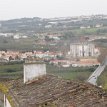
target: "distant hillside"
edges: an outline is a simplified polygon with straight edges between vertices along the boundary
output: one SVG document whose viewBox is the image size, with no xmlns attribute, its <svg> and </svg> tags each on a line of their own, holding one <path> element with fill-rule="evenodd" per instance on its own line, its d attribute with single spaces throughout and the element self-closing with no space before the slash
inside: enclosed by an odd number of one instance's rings
<svg viewBox="0 0 107 107">
<path fill-rule="evenodd" d="M 107 25 L 107 16 L 105 15 L 96 15 L 92 16 L 87 16 L 73 17 L 57 18 L 43 19 L 38 17 L 30 18 L 26 18 L 16 19 L 4 21 L 0 21 L 0 32 L 13 32 L 11 33 L 18 32 L 41 32 L 49 30 L 56 30 L 69 29 L 67 30 L 71 29 L 84 28 L 103 27 L 101 26 L 106 27 Z"/>
</svg>

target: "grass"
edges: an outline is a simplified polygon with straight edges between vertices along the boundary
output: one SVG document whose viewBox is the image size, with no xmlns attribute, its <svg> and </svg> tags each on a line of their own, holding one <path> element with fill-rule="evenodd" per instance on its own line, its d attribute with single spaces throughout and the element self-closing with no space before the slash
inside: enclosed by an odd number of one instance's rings
<svg viewBox="0 0 107 107">
<path fill-rule="evenodd" d="M 22 75 L 23 71 L 22 73 L 23 69 L 23 64 L 14 64 L 10 65 L 0 65 L 0 77 L 4 76 L 5 77 L 9 77 L 7 76 L 12 77 L 12 76 L 15 77 Z"/>
<path fill-rule="evenodd" d="M 36 43 L 35 38 L 34 37 L 30 37 L 25 39 L 21 39 L 15 40 L 12 38 L 8 38 L 0 37 L 0 50 L 8 50 L 6 49 L 11 50 L 21 50 L 25 51 L 40 50 L 47 50 L 51 48 L 51 46 L 49 45 L 44 45 L 40 44 L 42 45 Z"/>
<path fill-rule="evenodd" d="M 83 80 L 81 81 L 88 79 L 89 75 L 96 69 L 92 67 L 87 68 L 81 67 L 76 68 L 72 67 L 66 68 L 58 67 L 50 65 L 47 66 L 47 71 L 48 73 L 63 77 L 63 78 L 67 79 L 76 80 Z"/>
<path fill-rule="evenodd" d="M 107 66 L 101 75 L 98 79 L 98 85 L 102 85 L 103 88 L 107 90 Z"/>
<path fill-rule="evenodd" d="M 88 78 L 88 77 L 91 73 L 91 71 L 94 71 L 94 68 L 81 68 L 83 67 L 79 68 L 75 68 L 71 67 L 67 68 L 58 67 L 51 65 L 47 65 L 47 73 L 54 74 L 58 76 L 60 76 L 66 79 L 71 79 L 71 80 L 75 79 L 80 76 L 83 78 Z M 23 73 L 23 64 L 13 64 L 11 65 L 0 65 L 0 76 L 16 76 L 24 74 Z"/>
<path fill-rule="evenodd" d="M 98 28 L 90 28 L 88 29 L 78 29 L 71 31 L 75 34 L 80 35 L 88 35 L 97 34 L 97 32 Z"/>
<path fill-rule="evenodd" d="M 99 32 L 99 30 L 102 30 L 107 29 L 107 27 L 104 27 L 100 28 L 90 28 L 82 29 L 78 29 L 72 30 L 73 33 L 79 36 L 80 35 L 106 35 L 107 33 L 105 32 Z"/>
<path fill-rule="evenodd" d="M 0 65 L 0 73 L 3 72 L 5 72 L 9 69 L 11 69 L 15 71 L 22 71 L 23 67 L 23 64 L 13 64 L 11 65 Z"/>
<path fill-rule="evenodd" d="M 53 73 L 53 74 L 57 75 L 66 79 L 74 80 L 78 80 L 85 81 L 87 78 L 88 80 L 88 78 L 91 73 L 86 71 L 87 72 L 74 72 L 70 71 L 72 72 L 65 72 L 67 71 L 63 72 Z"/>
<path fill-rule="evenodd" d="M 6 38 L 0 37 L 0 49 L 12 49 L 17 50 L 15 49 L 20 50 L 26 50 L 33 49 L 34 39 L 35 38 L 31 38 L 23 39 L 15 40 L 12 38 Z"/>
</svg>

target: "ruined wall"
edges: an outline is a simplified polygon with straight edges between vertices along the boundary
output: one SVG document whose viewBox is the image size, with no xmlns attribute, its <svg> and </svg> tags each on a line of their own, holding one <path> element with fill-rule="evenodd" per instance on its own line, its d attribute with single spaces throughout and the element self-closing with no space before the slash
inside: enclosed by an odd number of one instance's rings
<svg viewBox="0 0 107 107">
<path fill-rule="evenodd" d="M 34 79 L 46 74 L 46 65 L 44 64 L 25 64 L 24 67 L 24 83 L 26 83 L 32 81 Z"/>
</svg>

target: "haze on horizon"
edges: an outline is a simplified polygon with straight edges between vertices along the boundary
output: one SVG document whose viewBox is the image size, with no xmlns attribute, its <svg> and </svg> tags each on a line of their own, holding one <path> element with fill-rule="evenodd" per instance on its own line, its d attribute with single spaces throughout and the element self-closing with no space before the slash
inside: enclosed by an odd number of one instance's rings
<svg viewBox="0 0 107 107">
<path fill-rule="evenodd" d="M 47 18 L 62 17 L 73 16 L 88 15 L 105 14 L 107 14 L 107 0 L 0 0 L 0 20 L 5 20 L 18 18 L 29 17 L 36 17 Z"/>
</svg>

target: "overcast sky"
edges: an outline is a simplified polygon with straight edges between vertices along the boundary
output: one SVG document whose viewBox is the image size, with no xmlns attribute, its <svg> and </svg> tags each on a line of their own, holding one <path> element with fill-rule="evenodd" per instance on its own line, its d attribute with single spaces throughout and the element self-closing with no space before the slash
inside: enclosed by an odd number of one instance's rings
<svg viewBox="0 0 107 107">
<path fill-rule="evenodd" d="M 34 17 L 49 18 L 58 17 L 75 16 L 85 15 L 106 14 L 107 16 L 107 0 L 0 0 L 0 20 L 12 19 L 16 18 L 29 17 Z"/>
</svg>

